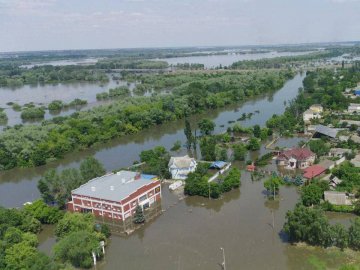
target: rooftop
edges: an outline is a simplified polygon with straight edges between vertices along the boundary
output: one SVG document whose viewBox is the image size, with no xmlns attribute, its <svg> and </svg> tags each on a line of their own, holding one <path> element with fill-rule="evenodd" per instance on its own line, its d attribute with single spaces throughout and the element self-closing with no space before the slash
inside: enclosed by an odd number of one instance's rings
<svg viewBox="0 0 360 270">
<path fill-rule="evenodd" d="M 320 165 L 312 165 L 304 170 L 304 172 L 303 176 L 308 179 L 310 179 L 319 175 L 323 173 L 326 169 Z"/>
<path fill-rule="evenodd" d="M 315 155 L 310 149 L 304 148 L 292 148 L 294 149 L 286 150 L 284 151 L 280 154 L 279 159 L 286 158 L 286 159 L 293 158 L 297 159 L 298 160 L 305 160 L 310 157 Z"/>
<path fill-rule="evenodd" d="M 139 173 L 127 171 L 121 171 L 119 172 L 105 175 L 91 180 L 85 184 L 76 189 L 72 191 L 72 194 L 82 195 L 83 196 L 94 197 L 112 201 L 119 201 L 127 197 L 143 186 L 147 185 L 153 182 L 150 178 L 146 178 L 142 177 Z"/>
<path fill-rule="evenodd" d="M 170 161 L 169 162 L 169 167 L 173 165 L 174 165 L 178 168 L 189 168 L 192 162 L 196 160 L 193 158 L 191 158 L 187 155 L 186 155 L 182 157 L 171 157 Z"/>
<path fill-rule="evenodd" d="M 332 138 L 336 138 L 338 131 L 337 129 L 328 127 L 323 125 L 316 125 L 315 128 L 315 132 L 325 135 Z"/>
</svg>

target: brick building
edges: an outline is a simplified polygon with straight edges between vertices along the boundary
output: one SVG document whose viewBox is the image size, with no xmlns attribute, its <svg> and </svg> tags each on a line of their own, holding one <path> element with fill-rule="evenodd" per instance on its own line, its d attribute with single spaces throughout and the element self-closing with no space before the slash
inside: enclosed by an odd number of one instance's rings
<svg viewBox="0 0 360 270">
<path fill-rule="evenodd" d="M 161 187 L 160 182 L 155 177 L 142 175 L 136 172 L 124 171 L 120 171 L 120 172 L 109 174 L 93 179 L 71 192 L 72 200 L 68 204 L 68 210 L 75 212 L 89 212 L 94 214 L 94 216 L 117 220 L 124 220 L 134 214 L 137 205 L 140 205 L 144 210 L 161 199 Z"/>
</svg>

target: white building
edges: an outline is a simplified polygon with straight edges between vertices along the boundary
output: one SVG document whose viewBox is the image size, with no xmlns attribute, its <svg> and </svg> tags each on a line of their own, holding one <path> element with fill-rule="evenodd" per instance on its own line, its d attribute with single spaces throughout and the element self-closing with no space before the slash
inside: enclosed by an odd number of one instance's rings
<svg viewBox="0 0 360 270">
<path fill-rule="evenodd" d="M 348 113 L 353 113 L 357 112 L 355 113 L 360 113 L 360 104 L 354 103 L 350 103 L 350 105 L 348 107 Z"/>
<path fill-rule="evenodd" d="M 190 172 L 194 172 L 196 170 L 197 164 L 196 160 L 194 158 L 190 158 L 187 154 L 186 156 L 180 157 L 171 157 L 171 158 L 168 165 L 169 169 L 169 171 L 172 175 L 172 179 L 183 180 L 187 178 L 187 176 Z"/>
<path fill-rule="evenodd" d="M 312 119 L 321 118 L 321 115 L 323 111 L 323 107 L 322 106 L 318 104 L 313 104 L 315 105 L 310 106 L 310 108 L 303 113 L 303 118 L 304 122 L 308 122 Z"/>
</svg>

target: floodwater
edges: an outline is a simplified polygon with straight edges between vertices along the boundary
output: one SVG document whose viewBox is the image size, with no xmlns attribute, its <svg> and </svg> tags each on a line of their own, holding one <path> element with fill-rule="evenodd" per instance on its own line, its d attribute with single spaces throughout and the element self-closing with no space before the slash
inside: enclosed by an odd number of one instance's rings
<svg viewBox="0 0 360 270">
<path fill-rule="evenodd" d="M 314 248 L 298 247 L 290 245 L 286 242 L 286 236 L 281 233 L 287 211 L 292 210 L 299 197 L 296 187 L 281 187 L 279 199 L 270 202 L 264 192 L 263 181 L 251 182 L 249 173 L 242 172 L 241 185 L 240 190 L 231 191 L 218 200 L 210 200 L 200 197 L 189 197 L 182 201 L 178 201 L 176 196 L 169 192 L 167 186 L 163 186 L 163 209 L 167 209 L 163 214 L 153 221 L 139 229 L 129 236 L 112 236 L 104 261 L 100 262 L 96 269 L 101 270 L 113 270 L 118 269 L 120 265 L 124 269 L 150 270 L 161 269 L 174 269 L 189 270 L 193 269 L 206 270 L 220 270 L 223 259 L 221 247 L 225 249 L 226 269 L 267 269 L 280 270 L 319 269 L 312 266 L 311 255 L 324 262 L 327 267 L 334 269 L 345 262 L 345 256 L 337 256 L 336 260 L 321 248 Z M 167 210 L 168 204 L 178 203 Z"/>
<path fill-rule="evenodd" d="M 302 55 L 312 53 L 310 52 L 281 52 L 271 51 L 273 52 L 259 53 L 252 53 L 242 54 L 232 53 L 220 55 L 210 55 L 198 56 L 178 57 L 161 59 L 159 60 L 165 61 L 172 65 L 188 63 L 195 63 L 204 64 L 205 68 L 213 68 L 217 67 L 221 65 L 223 66 L 228 66 L 238 61 L 249 60 L 257 60 L 261 59 L 278 57 L 285 56 L 291 56 Z"/>
<path fill-rule="evenodd" d="M 7 207 L 17 207 L 28 201 L 32 201 L 39 197 L 39 193 L 36 186 L 38 181 L 47 169 L 53 168 L 60 169 L 74 167 L 78 167 L 81 161 L 90 155 L 94 155 L 99 161 L 103 163 L 106 170 L 109 171 L 131 165 L 133 161 L 138 160 L 140 152 L 161 145 L 169 149 L 172 147 L 175 141 L 179 140 L 185 143 L 185 136 L 183 130 L 185 121 L 181 120 L 151 128 L 130 136 L 123 137 L 84 151 L 72 153 L 68 155 L 62 160 L 56 161 L 45 166 L 34 168 L 19 168 L 7 171 L 0 172 L 0 205 Z M 302 86 L 303 75 L 298 74 L 291 80 L 290 80 L 278 91 L 260 96 L 241 104 L 234 104 L 225 108 L 211 111 L 204 114 L 194 116 L 190 118 L 193 129 L 198 121 L 203 118 L 210 118 L 216 123 L 215 134 L 224 131 L 233 124 L 227 121 L 235 121 L 244 113 L 254 112 L 253 118 L 238 122 L 244 126 L 249 126 L 257 124 L 264 126 L 268 118 L 274 114 L 280 114 L 284 112 L 286 102 L 297 96 L 298 88 Z M 15 198 L 13 194 L 19 194 Z M 255 113 L 256 109 L 260 113 Z"/>
<path fill-rule="evenodd" d="M 317 260 L 326 265 L 326 269 L 335 269 L 353 258 L 337 250 L 325 250 L 321 248 L 293 246 L 287 243 L 285 235 L 281 232 L 285 219 L 286 211 L 292 210 L 299 197 L 296 187 L 289 187 L 285 186 L 280 189 L 279 197 L 274 201 L 268 199 L 264 190 L 263 181 L 252 181 L 248 172 L 242 170 L 241 185 L 240 190 L 234 190 L 224 195 L 221 199 L 215 200 L 199 197 L 188 197 L 183 200 L 169 190 L 166 184 L 162 186 L 162 214 L 144 225 L 129 236 L 112 235 L 103 261 L 98 262 L 96 269 L 103 270 L 128 269 L 144 270 L 173 269 L 190 270 L 194 269 L 205 270 L 220 270 L 223 258 L 220 247 L 225 249 L 226 269 L 242 269 L 305 270 L 318 269 L 312 263 Z M 39 250 L 51 255 L 50 251 L 55 242 L 52 226 L 46 226 L 44 231 L 39 236 Z M 328 215 L 332 222 L 348 223 L 355 216 L 346 214 L 330 213 Z M 234 165 L 243 168 L 243 164 L 237 163 Z M 267 168 L 275 168 L 274 163 Z"/>
<path fill-rule="evenodd" d="M 149 222 L 129 236 L 112 235 L 103 261 L 99 262 L 96 269 L 100 270 L 133 269 L 141 270 L 170 269 L 193 270 L 220 270 L 223 258 L 220 248 L 224 248 L 226 260 L 226 269 L 245 269 L 304 270 L 319 269 L 313 265 L 319 262 L 329 269 L 336 269 L 340 265 L 359 256 L 358 252 L 351 256 L 335 250 L 325 250 L 320 248 L 295 246 L 289 244 L 285 235 L 281 232 L 285 219 L 286 212 L 293 209 L 299 197 L 296 187 L 282 186 L 277 201 L 269 201 L 263 186 L 263 181 L 252 181 L 249 173 L 242 170 L 241 185 L 240 189 L 231 191 L 218 200 L 210 200 L 200 197 L 188 197 L 182 200 L 175 194 L 169 191 L 167 185 L 163 184 L 162 214 Z M 93 154 L 104 163 L 107 170 L 129 165 L 136 159 L 140 151 L 160 145 L 170 148 L 177 139 L 184 141 L 183 128 L 183 120 L 152 128 L 128 138 L 113 141 L 98 148 L 73 154 L 63 161 L 39 168 L 13 170 L 2 174 L 3 179 L 11 179 L 11 181 L 3 181 L 0 187 L 0 199 L 3 204 L 9 202 L 16 205 L 22 200 L 31 200 L 39 195 L 35 189 L 37 180 L 44 171 L 51 167 L 59 168 L 76 167 L 84 157 Z M 227 121 L 238 118 L 242 113 L 260 110 L 252 119 L 242 122 L 244 126 L 256 124 L 263 125 L 268 117 L 275 113 L 281 113 L 284 109 L 284 101 L 295 97 L 298 89 L 301 85 L 302 76 L 298 75 L 280 90 L 274 94 L 252 100 L 240 105 L 235 105 L 224 110 L 213 111 L 205 115 L 194 116 L 191 120 L 192 124 L 205 116 L 215 120 L 217 125 L 216 131 L 221 132 L 230 125 Z M 40 244 L 39 249 L 48 254 L 55 241 L 52 227 L 47 226 L 39 236 Z M 332 223 L 338 222 L 348 225 L 352 215 L 332 213 L 328 215 Z M 283 147 L 295 145 L 305 138 L 281 138 L 276 145 Z M 249 158 L 253 158 L 268 151 L 264 148 L 265 142 L 259 151 L 251 153 Z M 15 188 L 20 194 L 15 200 L 10 196 L 3 199 L 8 194 L 14 194 Z M 244 169 L 244 162 L 235 162 L 234 166 Z M 275 169 L 274 161 L 267 169 Z M 32 191 L 34 198 L 28 198 Z"/>
<path fill-rule="evenodd" d="M 79 65 L 87 65 L 96 64 L 98 61 L 98 59 L 94 58 L 85 58 L 87 59 L 69 60 L 57 60 L 45 62 L 35 63 L 24 65 L 20 66 L 23 68 L 31 68 L 35 66 L 43 66 L 47 65 L 58 66 Z"/>
<path fill-rule="evenodd" d="M 89 103 L 84 106 L 78 106 L 75 108 L 68 108 L 55 113 L 46 110 L 45 119 L 50 119 L 56 116 L 66 116 L 80 110 L 85 110 L 95 106 L 98 106 L 110 101 L 99 101 L 95 98 L 97 93 L 108 91 L 110 88 L 114 88 L 120 86 L 128 86 L 132 90 L 135 86 L 135 84 L 120 80 L 117 81 L 110 79 L 108 83 L 91 83 L 87 82 L 71 83 L 66 83 L 38 85 L 23 85 L 25 86 L 15 88 L 5 87 L 0 88 L 0 108 L 3 108 L 8 117 L 8 121 L 5 125 L 12 126 L 18 124 L 27 124 L 32 122 L 30 121 L 23 121 L 20 116 L 21 112 L 13 110 L 11 106 L 6 104 L 10 102 L 16 103 L 22 106 L 25 104 L 32 102 L 38 106 L 42 105 L 46 106 L 54 100 L 60 100 L 66 103 L 68 103 L 77 98 L 85 100 Z M 34 122 L 41 123 L 42 119 L 32 121 Z"/>
</svg>

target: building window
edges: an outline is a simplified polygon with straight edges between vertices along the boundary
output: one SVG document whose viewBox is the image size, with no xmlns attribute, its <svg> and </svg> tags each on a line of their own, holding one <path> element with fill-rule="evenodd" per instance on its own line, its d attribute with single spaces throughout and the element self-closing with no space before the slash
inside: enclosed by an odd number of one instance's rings
<svg viewBox="0 0 360 270">
<path fill-rule="evenodd" d="M 146 194 L 142 196 L 139 198 L 139 200 L 140 202 L 146 200 L 147 199 L 147 195 Z"/>
<path fill-rule="evenodd" d="M 160 187 L 156 187 L 155 189 L 155 193 L 159 193 L 160 191 Z"/>
</svg>

